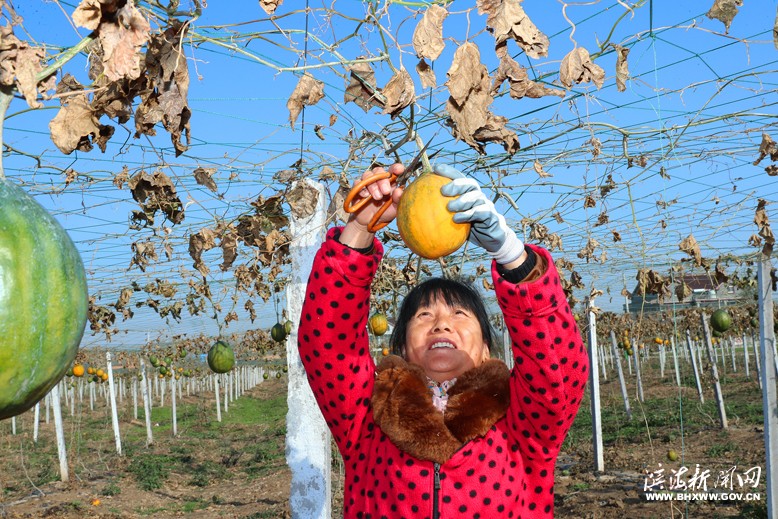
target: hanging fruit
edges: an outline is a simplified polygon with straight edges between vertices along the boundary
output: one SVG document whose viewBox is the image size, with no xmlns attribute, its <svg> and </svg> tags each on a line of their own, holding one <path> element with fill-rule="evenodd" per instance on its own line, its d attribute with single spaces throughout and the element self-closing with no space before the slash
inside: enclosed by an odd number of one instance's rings
<svg viewBox="0 0 778 519">
<path fill-rule="evenodd" d="M 271 329 L 271 336 L 274 341 L 278 342 L 282 342 L 286 339 L 287 335 L 285 325 L 279 322 L 274 325 Z"/>
<path fill-rule="evenodd" d="M 216 373 L 224 373 L 228 372 L 233 368 L 235 361 L 234 353 L 231 347 L 224 341 L 218 340 L 209 350 L 207 357 L 207 362 L 211 370 Z"/>
<path fill-rule="evenodd" d="M 451 199 L 440 194 L 440 188 L 451 180 L 428 171 L 424 173 L 404 190 L 397 209 L 397 227 L 404 242 L 415 254 L 428 259 L 436 259 L 452 253 L 461 247 L 467 239 L 470 231 L 470 223 L 453 223 L 452 214 L 446 206 Z"/>
<path fill-rule="evenodd" d="M 88 296 L 85 272 L 81 258 L 68 234 L 54 218 L 28 194 L 2 175 L 0 169 L 0 338 L 0 420 L 14 416 L 26 411 L 47 394 L 65 374 L 74 361 L 87 320 Z"/>
<path fill-rule="evenodd" d="M 714 311 L 710 318 L 710 324 L 714 331 L 714 332 L 723 333 L 727 331 L 731 327 L 732 323 L 732 319 L 730 315 L 723 309 L 718 309 Z"/>
<path fill-rule="evenodd" d="M 380 336 L 384 335 L 387 331 L 388 327 L 388 323 L 387 318 L 384 314 L 379 312 L 374 314 L 369 318 L 368 323 L 368 328 L 371 333 L 376 336 Z"/>
<path fill-rule="evenodd" d="M 293 327 L 293 323 L 291 320 L 287 320 L 284 324 L 285 331 L 288 336 L 292 331 Z"/>
</svg>

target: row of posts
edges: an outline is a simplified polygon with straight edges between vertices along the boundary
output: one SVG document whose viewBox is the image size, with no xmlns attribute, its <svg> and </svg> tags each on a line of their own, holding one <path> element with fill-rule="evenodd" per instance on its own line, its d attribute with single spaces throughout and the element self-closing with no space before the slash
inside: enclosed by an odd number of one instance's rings
<svg viewBox="0 0 778 519">
<path fill-rule="evenodd" d="M 761 259 L 758 274 L 759 303 L 758 308 L 759 332 L 759 352 L 756 351 L 756 339 L 752 336 L 751 343 L 754 353 L 757 375 L 763 398 L 764 429 L 766 460 L 766 481 L 768 517 L 778 517 L 778 474 L 774 465 L 778 457 L 778 406 L 776 381 L 778 377 L 778 357 L 773 322 L 773 305 L 770 278 L 771 261 L 766 257 Z M 588 315 L 588 337 L 590 365 L 590 388 L 595 470 L 601 473 L 605 469 L 604 464 L 599 384 L 600 370 L 606 378 L 606 356 L 616 367 L 627 416 L 631 419 L 632 415 L 614 332 L 610 336 L 611 348 L 610 355 L 598 347 L 595 312 L 590 311 Z M 717 351 L 712 341 L 707 317 L 703 314 L 700 319 L 703 330 L 703 345 L 695 344 L 687 329 L 685 357 L 692 365 L 700 402 L 705 402 L 700 378 L 702 366 L 702 348 L 706 352 L 709 363 L 720 423 L 723 430 L 728 427 L 726 412 L 719 379 L 718 364 L 726 365 L 726 344 L 723 340 L 721 348 Z M 628 358 L 629 372 L 634 365 L 639 401 L 644 401 L 640 369 L 641 357 L 640 348 L 633 347 L 632 358 Z M 673 357 L 676 383 L 681 386 L 676 345 L 673 338 L 670 345 Z M 743 336 L 744 364 L 746 376 L 750 376 L 748 347 L 745 334 Z M 731 339 L 728 344 L 732 370 L 737 371 L 735 349 Z M 660 376 L 664 377 L 665 351 L 660 345 Z"/>
<path fill-rule="evenodd" d="M 172 435 L 177 437 L 177 402 L 185 389 L 187 396 L 204 391 L 213 391 L 215 395 L 217 421 L 222 422 L 222 409 L 228 413 L 230 402 L 236 400 L 246 391 L 263 381 L 266 369 L 258 366 L 241 366 L 226 374 L 212 374 L 202 379 L 188 378 L 178 380 L 153 377 L 148 376 L 144 360 L 140 359 L 140 378 L 132 378 L 131 387 L 133 410 L 133 418 L 137 421 L 139 404 L 143 405 L 147 437 L 146 446 L 153 444 L 152 416 L 153 396 L 159 400 L 159 407 L 164 407 L 167 389 L 169 386 L 172 410 Z M 99 390 L 110 408 L 117 455 L 122 455 L 121 431 L 119 424 L 117 400 L 122 403 L 125 396 L 125 385 L 123 380 L 120 384 L 114 379 L 111 352 L 106 352 L 107 387 L 93 383 L 85 383 L 84 379 L 78 379 L 78 384 L 74 387 L 64 379 L 53 388 L 33 409 L 33 441 L 37 443 L 42 403 L 45 411 L 45 422 L 49 423 L 51 413 L 54 423 L 60 469 L 61 481 L 69 482 L 69 475 L 62 414 L 62 399 L 69 409 L 71 416 L 75 415 L 76 400 L 83 404 L 84 398 L 84 389 L 87 388 L 90 408 L 93 412 Z M 12 434 L 17 434 L 16 417 L 11 417 Z"/>
</svg>

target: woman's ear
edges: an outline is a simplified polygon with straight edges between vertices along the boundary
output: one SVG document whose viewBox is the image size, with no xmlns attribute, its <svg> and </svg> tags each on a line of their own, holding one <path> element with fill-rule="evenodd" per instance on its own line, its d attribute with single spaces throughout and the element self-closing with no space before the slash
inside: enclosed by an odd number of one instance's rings
<svg viewBox="0 0 778 519">
<path fill-rule="evenodd" d="M 482 355 L 482 361 L 486 361 L 486 360 L 490 359 L 490 351 L 488 343 L 484 342 L 483 344 Z"/>
</svg>

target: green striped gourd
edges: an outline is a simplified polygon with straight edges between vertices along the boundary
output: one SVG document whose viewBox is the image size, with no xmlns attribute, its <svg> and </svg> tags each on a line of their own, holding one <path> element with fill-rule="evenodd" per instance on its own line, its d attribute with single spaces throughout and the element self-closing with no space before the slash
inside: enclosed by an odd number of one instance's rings
<svg viewBox="0 0 778 519">
<path fill-rule="evenodd" d="M 49 213 L 24 191 L 0 175 L 0 420 L 20 414 L 30 408 L 50 391 L 65 374 L 74 361 L 86 324 L 88 308 L 88 296 L 85 272 L 81 258 L 67 233 Z"/>
<path fill-rule="evenodd" d="M 233 368 L 235 360 L 235 356 L 231 347 L 224 341 L 218 340 L 209 350 L 207 357 L 207 362 L 211 370 L 216 373 L 224 373 L 228 372 Z"/>
</svg>

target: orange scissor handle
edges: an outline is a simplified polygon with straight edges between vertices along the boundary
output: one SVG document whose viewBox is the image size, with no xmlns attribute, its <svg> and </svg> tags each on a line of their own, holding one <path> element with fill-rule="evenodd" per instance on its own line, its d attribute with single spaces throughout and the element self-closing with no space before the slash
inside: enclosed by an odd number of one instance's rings
<svg viewBox="0 0 778 519">
<path fill-rule="evenodd" d="M 362 180 L 353 187 L 348 194 L 344 202 L 344 211 L 350 214 L 358 211 L 373 199 L 368 196 L 355 201 L 361 191 L 369 185 L 374 183 L 380 180 L 387 179 L 391 182 L 396 182 L 398 175 L 389 172 L 385 172 Z M 367 226 L 367 230 L 374 233 L 386 226 L 389 222 L 378 222 L 383 213 L 392 205 L 391 194 L 388 198 L 372 217 Z"/>
</svg>

